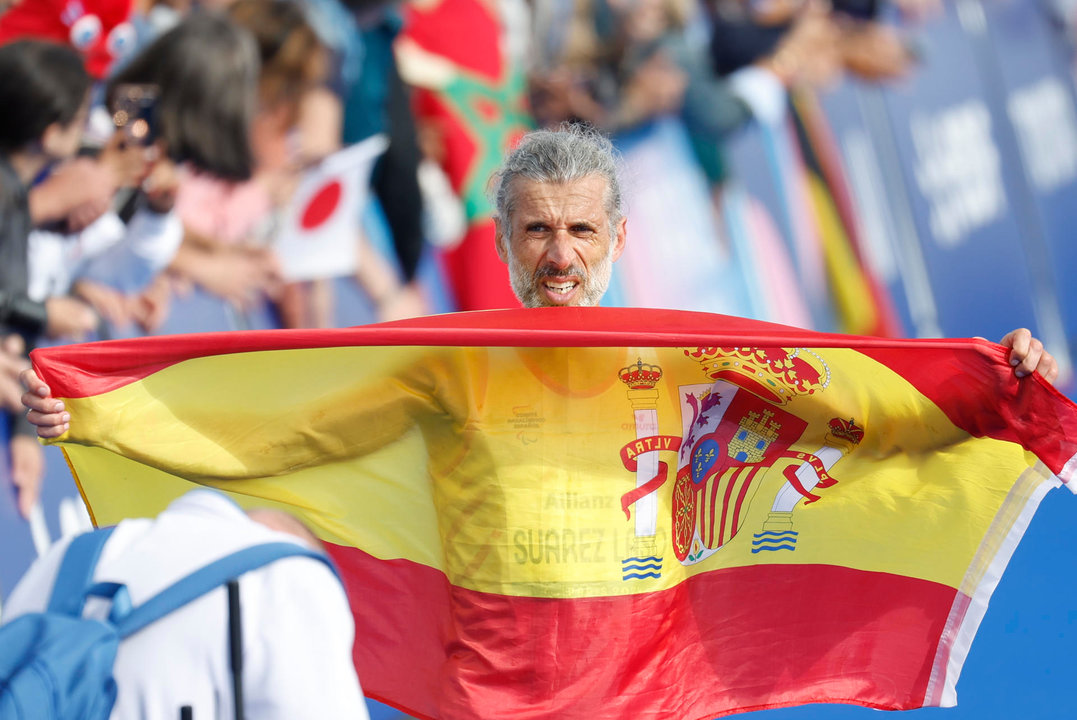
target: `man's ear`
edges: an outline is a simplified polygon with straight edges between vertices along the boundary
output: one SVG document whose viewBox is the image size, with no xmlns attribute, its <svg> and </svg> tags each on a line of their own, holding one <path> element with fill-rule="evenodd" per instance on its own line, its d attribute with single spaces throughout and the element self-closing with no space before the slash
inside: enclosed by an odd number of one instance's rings
<svg viewBox="0 0 1077 720">
<path fill-rule="evenodd" d="M 505 229 L 500 218 L 494 217 L 495 231 L 495 248 L 499 258 L 504 263 L 508 264 L 508 254 L 506 245 L 507 239 L 504 231 Z"/>
<path fill-rule="evenodd" d="M 625 246 L 627 230 L 627 217 L 623 217 L 617 225 L 617 231 L 614 240 L 613 238 L 614 246 L 612 250 L 612 258 L 615 262 L 622 254 Z"/>
</svg>

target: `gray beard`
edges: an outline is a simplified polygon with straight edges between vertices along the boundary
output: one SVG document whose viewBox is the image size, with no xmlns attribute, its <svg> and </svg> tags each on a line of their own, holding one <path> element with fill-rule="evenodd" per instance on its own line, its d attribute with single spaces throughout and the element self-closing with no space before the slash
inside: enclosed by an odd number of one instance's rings
<svg viewBox="0 0 1077 720">
<path fill-rule="evenodd" d="M 547 265 L 540 268 L 533 273 L 529 273 L 518 263 L 510 248 L 508 252 L 508 265 L 511 286 L 515 295 L 524 307 L 531 308 L 550 306 L 546 301 L 545 294 L 540 290 L 541 282 L 544 278 L 562 275 L 573 275 L 579 278 L 582 292 L 576 306 L 597 306 L 608 288 L 612 273 L 612 251 L 613 245 L 611 241 L 611 251 L 598 265 L 590 275 L 582 267 L 572 266 L 566 270 Z"/>
</svg>

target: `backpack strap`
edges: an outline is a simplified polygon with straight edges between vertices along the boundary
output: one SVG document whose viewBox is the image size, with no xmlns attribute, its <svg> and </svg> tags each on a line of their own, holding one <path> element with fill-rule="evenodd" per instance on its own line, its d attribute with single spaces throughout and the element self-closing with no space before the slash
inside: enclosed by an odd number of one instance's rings
<svg viewBox="0 0 1077 720">
<path fill-rule="evenodd" d="M 90 586 L 98 560 L 106 542 L 115 528 L 107 527 L 80 535 L 74 538 L 66 550 L 55 580 L 47 609 L 51 613 L 59 613 L 72 616 L 80 616 L 84 605 L 86 589 Z"/>
<path fill-rule="evenodd" d="M 339 578 L 336 570 L 325 554 L 291 542 L 271 542 L 249 547 L 223 557 L 200 568 L 169 586 L 133 609 L 123 617 L 115 619 L 120 638 L 129 636 L 161 617 L 179 608 L 232 579 L 279 559 L 292 556 L 307 557 L 322 562 Z"/>
</svg>

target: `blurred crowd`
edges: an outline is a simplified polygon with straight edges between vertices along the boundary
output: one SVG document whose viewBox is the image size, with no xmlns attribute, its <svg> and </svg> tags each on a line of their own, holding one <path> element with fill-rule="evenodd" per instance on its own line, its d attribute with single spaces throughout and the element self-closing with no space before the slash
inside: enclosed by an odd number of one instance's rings
<svg viewBox="0 0 1077 720">
<path fill-rule="evenodd" d="M 515 307 L 505 268 L 496 257 L 486 181 L 507 146 L 530 127 L 586 122 L 620 136 L 663 118 L 681 126 L 707 186 L 711 212 L 720 213 L 729 172 L 725 140 L 748 123 L 770 121 L 788 111 L 791 97 L 831 85 L 847 72 L 874 83 L 913 73 L 917 50 L 901 28 L 938 12 L 937 0 L 844 0 L 831 6 L 820 0 L 134 0 L 18 0 L 0 3 L 0 401 L 9 413 L 9 452 L 21 510 L 28 514 L 44 471 L 41 449 L 20 418 L 18 374 L 34 345 L 160 331 L 182 297 L 195 288 L 239 310 L 268 304 L 279 327 L 330 326 L 334 284 L 323 278 L 297 278 L 277 249 L 277 237 L 293 220 L 303 179 L 343 149 L 380 134 L 388 144 L 373 167 L 358 178 L 369 190 L 388 241 L 380 251 L 369 235 L 369 218 L 355 224 L 353 260 L 345 268 L 380 321 L 442 310 Z M 439 302 L 420 267 L 436 268 Z"/>
</svg>

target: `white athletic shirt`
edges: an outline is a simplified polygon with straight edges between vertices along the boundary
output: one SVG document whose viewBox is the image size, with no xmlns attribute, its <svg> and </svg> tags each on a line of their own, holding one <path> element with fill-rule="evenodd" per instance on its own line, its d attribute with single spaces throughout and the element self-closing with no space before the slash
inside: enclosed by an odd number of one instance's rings
<svg viewBox="0 0 1077 720">
<path fill-rule="evenodd" d="M 368 715 L 352 660 L 354 624 L 345 593 L 337 579 L 322 563 L 306 558 L 286 558 L 244 575 L 240 581 L 244 661 L 243 681 L 246 716 L 254 720 L 292 720 L 300 718 L 367 720 Z M 222 586 L 121 642 L 114 669 L 119 694 L 110 720 L 178 720 L 181 706 L 191 706 L 194 720 L 224 720 L 234 717 L 231 675 L 229 671 L 227 593 Z M 175 501 L 156 518 L 121 521 L 104 548 L 94 579 L 125 582 L 136 606 L 182 576 L 233 551 L 262 542 L 299 540 L 251 521 L 240 508 L 222 494 L 209 490 L 194 490 Z M 69 539 L 56 544 L 27 571 L 5 606 L 4 622 L 44 608 Z M 107 616 L 107 602 L 87 603 L 85 616 Z"/>
</svg>

